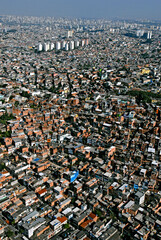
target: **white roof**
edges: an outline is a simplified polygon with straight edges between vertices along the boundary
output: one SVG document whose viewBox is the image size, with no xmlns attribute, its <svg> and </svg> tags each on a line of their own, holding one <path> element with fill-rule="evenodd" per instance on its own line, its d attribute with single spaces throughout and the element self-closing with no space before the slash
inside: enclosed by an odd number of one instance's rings
<svg viewBox="0 0 161 240">
<path fill-rule="evenodd" d="M 148 150 L 148 152 L 153 153 L 155 153 L 155 148 L 149 147 Z"/>
<path fill-rule="evenodd" d="M 112 173 L 108 172 L 107 172 L 103 175 L 106 177 L 111 177 L 112 175 Z"/>
<path fill-rule="evenodd" d="M 141 172 L 142 173 L 146 173 L 147 170 L 145 169 L 141 169 L 140 173 Z"/>
<path fill-rule="evenodd" d="M 158 165 L 158 161 L 154 160 L 152 161 L 152 165 L 156 165 L 157 166 Z"/>
<path fill-rule="evenodd" d="M 73 212 L 77 212 L 80 211 L 80 208 L 77 207 L 73 209 Z"/>
<path fill-rule="evenodd" d="M 72 211 L 72 209 L 68 207 L 68 208 L 65 209 L 62 213 L 65 215 Z"/>
<path fill-rule="evenodd" d="M 123 207 L 126 209 L 134 205 L 135 202 L 131 200 Z"/>
</svg>

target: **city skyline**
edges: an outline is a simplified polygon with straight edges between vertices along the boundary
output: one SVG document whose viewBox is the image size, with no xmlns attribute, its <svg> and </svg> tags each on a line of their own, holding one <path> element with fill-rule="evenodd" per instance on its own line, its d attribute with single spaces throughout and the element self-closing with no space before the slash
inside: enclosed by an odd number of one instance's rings
<svg viewBox="0 0 161 240">
<path fill-rule="evenodd" d="M 149 0 L 140 0 L 142 1 L 137 0 L 133 1 L 125 0 L 119 1 L 121 0 L 100 0 L 102 1 L 94 0 L 89 0 L 87 1 L 83 0 L 79 2 L 72 0 L 59 0 L 61 1 L 49 0 L 46 1 L 42 0 L 34 0 L 34 2 L 30 0 L 25 1 L 23 0 L 16 0 L 14 1 L 8 0 L 1 2 L 0 15 L 10 15 L 33 16 L 41 16 L 64 17 L 70 17 L 75 18 L 73 17 L 86 18 L 104 18 L 111 19 L 115 18 L 132 19 L 137 19 L 139 18 L 144 19 L 148 18 L 149 19 L 157 20 L 161 19 L 160 14 L 161 5 L 161 1 L 157 0 L 153 2 Z"/>
</svg>

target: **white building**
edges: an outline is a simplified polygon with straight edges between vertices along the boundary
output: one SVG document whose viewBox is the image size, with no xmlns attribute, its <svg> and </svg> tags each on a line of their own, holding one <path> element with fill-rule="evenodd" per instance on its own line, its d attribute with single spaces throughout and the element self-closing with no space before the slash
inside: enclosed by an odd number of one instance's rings
<svg viewBox="0 0 161 240">
<path fill-rule="evenodd" d="M 148 31 L 147 35 L 147 39 L 151 39 L 152 37 L 152 31 Z"/>
<path fill-rule="evenodd" d="M 66 45 L 66 41 L 62 41 L 62 48 L 64 49 Z"/>
<path fill-rule="evenodd" d="M 39 43 L 37 48 L 37 52 L 38 50 L 39 52 L 43 50 L 43 45 L 40 43 Z"/>
<path fill-rule="evenodd" d="M 65 50 L 68 51 L 69 49 L 69 43 L 67 42 L 65 46 Z"/>
<path fill-rule="evenodd" d="M 82 39 L 81 44 L 82 48 L 85 44 L 85 40 L 83 39 Z"/>
<path fill-rule="evenodd" d="M 54 231 L 55 235 L 62 230 L 62 224 L 58 219 L 54 219 L 51 223 L 50 221 L 50 224 Z"/>
<path fill-rule="evenodd" d="M 60 50 L 61 48 L 61 43 L 60 42 L 56 42 L 56 50 Z"/>
<path fill-rule="evenodd" d="M 73 50 L 74 48 L 74 41 L 70 41 L 70 50 Z"/>
<path fill-rule="evenodd" d="M 54 47 L 54 43 L 50 43 L 50 50 L 53 50 L 55 46 Z"/>
<path fill-rule="evenodd" d="M 50 44 L 48 43 L 44 43 L 44 48 L 43 46 L 44 50 L 44 51 L 48 51 L 50 48 Z"/>
<path fill-rule="evenodd" d="M 144 30 L 137 30 L 136 35 L 138 37 L 142 37 L 144 34 Z"/>
<path fill-rule="evenodd" d="M 27 222 L 22 225 L 22 226 L 24 230 L 25 235 L 29 238 L 31 238 L 36 230 L 39 228 L 40 228 L 40 226 L 46 223 L 46 222 L 45 218 L 37 218 L 36 220 L 30 223 L 31 222 Z"/>
<path fill-rule="evenodd" d="M 73 30 L 69 30 L 67 33 L 67 37 L 70 38 L 68 37 L 73 37 Z"/>
<path fill-rule="evenodd" d="M 73 43 L 75 44 L 75 48 L 79 47 L 79 41 L 77 40 Z"/>
</svg>

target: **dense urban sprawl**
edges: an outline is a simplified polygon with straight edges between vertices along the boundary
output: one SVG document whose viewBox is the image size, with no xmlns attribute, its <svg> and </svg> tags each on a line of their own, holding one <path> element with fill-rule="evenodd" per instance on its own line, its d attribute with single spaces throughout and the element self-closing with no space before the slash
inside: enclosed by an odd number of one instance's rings
<svg viewBox="0 0 161 240">
<path fill-rule="evenodd" d="M 9 239 L 18 240 L 22 239 L 83 240 L 161 239 L 161 88 L 161 22 L 139 21 L 114 21 L 87 19 L 74 19 L 43 17 L 0 16 L 0 23 L 0 239 Z"/>
</svg>

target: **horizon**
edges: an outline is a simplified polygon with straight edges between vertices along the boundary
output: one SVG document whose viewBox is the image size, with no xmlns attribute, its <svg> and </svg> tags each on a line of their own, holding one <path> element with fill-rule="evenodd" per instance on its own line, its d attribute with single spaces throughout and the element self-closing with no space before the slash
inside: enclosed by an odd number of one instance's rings
<svg viewBox="0 0 161 240">
<path fill-rule="evenodd" d="M 110 20 L 114 19 L 125 20 L 139 20 L 137 19 L 146 20 L 144 19 L 153 20 L 161 20 L 160 12 L 161 6 L 161 0 L 156 0 L 153 2 L 149 0 L 134 0 L 136 1 L 131 0 L 131 2 L 128 0 L 102 0 L 98 2 L 98 0 L 92 0 L 77 2 L 73 0 L 59 0 L 59 2 L 55 0 L 34 0 L 34 2 L 30 0 L 13 0 L 7 0 L 1 3 L 0 14 L 3 16 L 10 15 L 14 16 L 41 17 L 70 18 L 101 19 L 106 19 Z"/>
</svg>

